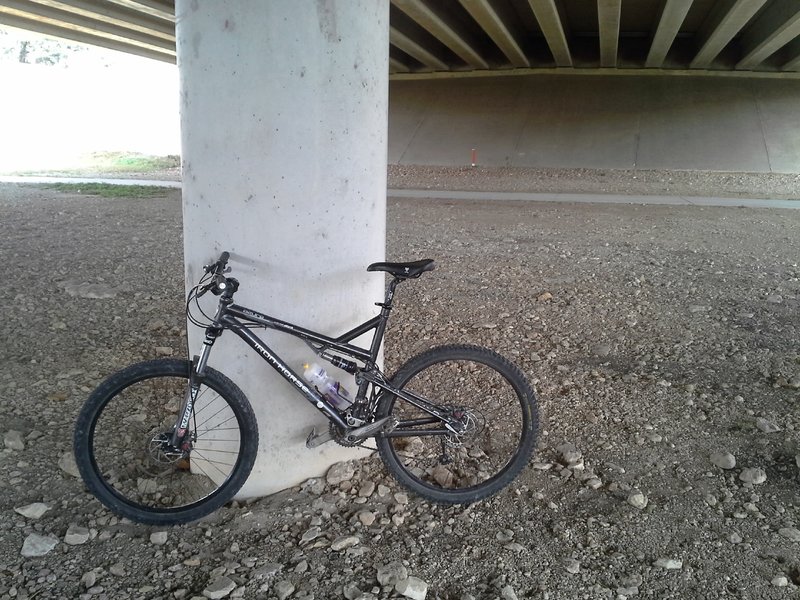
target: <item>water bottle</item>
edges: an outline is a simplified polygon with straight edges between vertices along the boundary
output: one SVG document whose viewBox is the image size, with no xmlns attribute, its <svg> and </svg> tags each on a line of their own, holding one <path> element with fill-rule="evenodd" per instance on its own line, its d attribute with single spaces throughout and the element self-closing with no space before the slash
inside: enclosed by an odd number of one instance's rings
<svg viewBox="0 0 800 600">
<path fill-rule="evenodd" d="M 346 389 L 340 385 L 340 383 L 327 374 L 325 370 L 317 364 L 304 364 L 304 378 L 310 383 L 316 386 L 320 393 L 339 410 L 345 410 L 353 403 L 350 395 Z"/>
</svg>

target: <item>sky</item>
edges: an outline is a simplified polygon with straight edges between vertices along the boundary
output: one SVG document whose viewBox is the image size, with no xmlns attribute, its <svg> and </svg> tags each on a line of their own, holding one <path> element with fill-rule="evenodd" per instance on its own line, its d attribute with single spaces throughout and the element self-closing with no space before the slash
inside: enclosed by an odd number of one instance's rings
<svg viewBox="0 0 800 600">
<path fill-rule="evenodd" d="M 31 168 L 36 169 L 71 165 L 81 156 L 94 152 L 117 151 L 161 155 L 180 154 L 178 71 L 176 66 L 115 51 L 63 41 L 46 42 L 48 38 L 31 32 L 0 26 L 0 171 Z M 32 41 L 27 65 L 19 62 L 20 44 L 24 40 Z M 55 58 L 58 64 L 52 65 L 37 61 L 51 61 Z"/>
</svg>

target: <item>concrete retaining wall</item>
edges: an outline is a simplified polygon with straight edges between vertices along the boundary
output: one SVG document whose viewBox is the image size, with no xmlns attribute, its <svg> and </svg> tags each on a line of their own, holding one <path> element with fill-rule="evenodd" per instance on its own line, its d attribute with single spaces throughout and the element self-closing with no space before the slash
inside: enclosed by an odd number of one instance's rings
<svg viewBox="0 0 800 600">
<path fill-rule="evenodd" d="M 707 77 L 643 76 L 536 75 L 396 81 L 390 83 L 389 164 L 469 165 L 472 147 L 477 149 L 478 163 L 484 166 L 626 168 L 800 173 L 800 80 Z"/>
</svg>

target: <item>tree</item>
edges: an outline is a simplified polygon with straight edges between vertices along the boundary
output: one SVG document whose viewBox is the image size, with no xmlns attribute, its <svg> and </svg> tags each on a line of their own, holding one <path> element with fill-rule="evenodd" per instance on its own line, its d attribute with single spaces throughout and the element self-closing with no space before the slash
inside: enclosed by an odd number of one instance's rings
<svg viewBox="0 0 800 600">
<path fill-rule="evenodd" d="M 87 47 L 52 38 L 38 37 L 28 32 L 7 29 L 0 27 L 0 59 L 6 58 L 24 64 L 39 64 L 51 66 L 69 66 L 69 59 L 79 53 L 85 52 Z"/>
<path fill-rule="evenodd" d="M 28 41 L 20 41 L 20 48 L 18 58 L 19 62 L 26 64 L 28 63 L 28 58 L 30 42 Z"/>
</svg>

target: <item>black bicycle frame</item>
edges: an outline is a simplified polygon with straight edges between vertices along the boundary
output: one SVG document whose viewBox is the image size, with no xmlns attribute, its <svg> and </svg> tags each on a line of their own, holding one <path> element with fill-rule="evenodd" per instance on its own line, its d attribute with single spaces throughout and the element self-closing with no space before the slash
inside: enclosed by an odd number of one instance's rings
<svg viewBox="0 0 800 600">
<path fill-rule="evenodd" d="M 288 334 L 310 343 L 321 344 L 325 350 L 331 350 L 362 361 L 371 370 L 375 365 L 385 329 L 388 315 L 381 314 L 338 337 L 334 338 L 300 327 L 236 304 L 231 304 L 223 308 L 219 321 L 221 326 L 234 332 L 285 378 L 297 388 L 309 402 L 313 404 L 339 426 L 346 429 L 348 427 L 336 409 L 315 389 L 307 384 L 301 377 L 249 328 L 244 323 L 251 323 Z M 351 341 L 371 330 L 375 330 L 370 350 L 353 345 Z M 362 390 L 360 388 L 357 397 L 363 397 Z M 368 381 L 361 384 L 366 388 Z"/>
<path fill-rule="evenodd" d="M 429 413 L 431 417 L 397 423 L 396 429 L 382 434 L 391 437 L 404 436 L 412 433 L 401 428 L 444 422 L 447 429 L 414 430 L 413 435 L 445 435 L 455 430 L 458 425 L 446 410 L 429 402 L 410 392 L 393 388 L 385 379 L 377 368 L 376 363 L 392 306 L 395 289 L 399 281 L 394 279 L 388 286 L 385 302 L 377 304 L 382 308 L 380 314 L 336 338 L 330 337 L 233 303 L 231 296 L 221 298 L 212 325 L 207 327 L 203 347 L 193 370 L 191 383 L 183 408 L 180 423 L 173 435 L 174 444 L 184 434 L 198 390 L 214 342 L 224 330 L 231 330 L 254 350 L 285 379 L 295 386 L 306 399 L 344 431 L 349 427 L 335 407 L 321 394 L 307 383 L 261 339 L 253 333 L 248 323 L 285 333 L 301 339 L 310 344 L 319 344 L 318 353 L 334 351 L 361 361 L 366 365 L 360 370 L 359 387 L 355 402 L 363 401 L 370 383 L 390 392 Z M 374 329 L 374 334 L 369 350 L 353 345 L 353 340 Z"/>
</svg>

